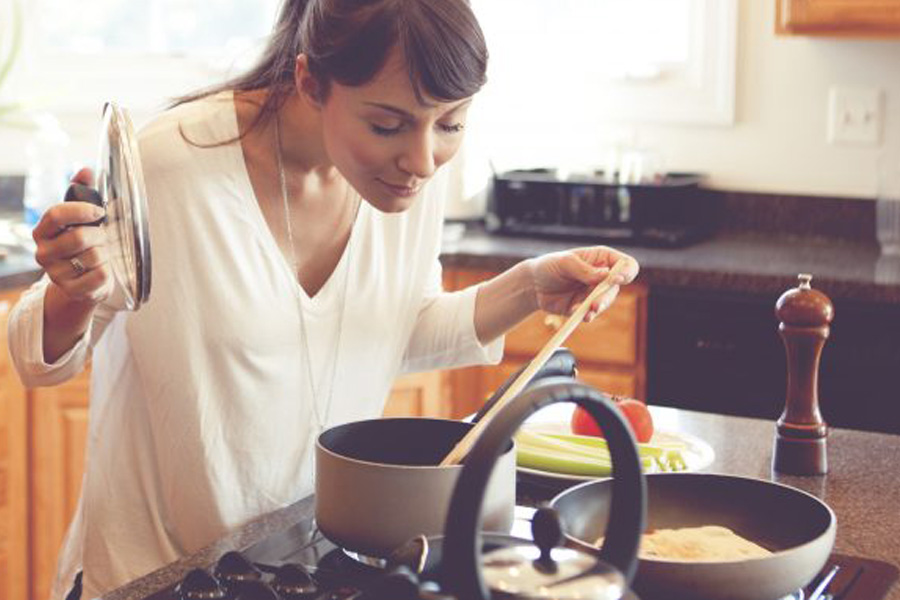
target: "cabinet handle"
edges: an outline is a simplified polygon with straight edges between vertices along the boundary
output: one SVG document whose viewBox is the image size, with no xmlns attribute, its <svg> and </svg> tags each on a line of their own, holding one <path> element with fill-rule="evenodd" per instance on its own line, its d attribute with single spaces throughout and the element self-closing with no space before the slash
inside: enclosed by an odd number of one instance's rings
<svg viewBox="0 0 900 600">
<path fill-rule="evenodd" d="M 559 315 L 554 315 L 546 315 L 544 319 L 544 325 L 553 331 L 558 331 L 565 321 L 563 317 Z"/>
<path fill-rule="evenodd" d="M 737 344 L 733 342 L 705 339 L 702 338 L 695 341 L 695 347 L 700 350 L 707 350 L 715 352 L 732 352 L 737 350 Z"/>
</svg>

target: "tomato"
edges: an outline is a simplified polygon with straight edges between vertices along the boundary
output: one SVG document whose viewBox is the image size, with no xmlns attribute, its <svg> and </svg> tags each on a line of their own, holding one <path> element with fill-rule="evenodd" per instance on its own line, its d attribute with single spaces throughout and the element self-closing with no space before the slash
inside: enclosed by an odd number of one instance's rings
<svg viewBox="0 0 900 600">
<path fill-rule="evenodd" d="M 622 399 L 616 404 L 625 416 L 631 427 L 636 438 L 639 443 L 648 443 L 653 435 L 654 427 L 651 415 L 646 405 L 642 402 L 632 399 Z"/>
<path fill-rule="evenodd" d="M 636 439 L 640 443 L 649 442 L 653 434 L 654 428 L 651 415 L 647 407 L 644 403 L 634 399 L 622 398 L 624 399 L 615 399 L 615 405 L 626 419 Z M 570 425 L 573 433 L 580 435 L 587 435 L 603 437 L 603 433 L 594 420 L 586 410 L 578 406 L 573 413 Z"/>
<path fill-rule="evenodd" d="M 596 423 L 593 418 L 585 409 L 580 406 L 576 406 L 570 423 L 572 432 L 579 435 L 586 435 L 599 437 L 603 437 L 602 431 Z"/>
</svg>

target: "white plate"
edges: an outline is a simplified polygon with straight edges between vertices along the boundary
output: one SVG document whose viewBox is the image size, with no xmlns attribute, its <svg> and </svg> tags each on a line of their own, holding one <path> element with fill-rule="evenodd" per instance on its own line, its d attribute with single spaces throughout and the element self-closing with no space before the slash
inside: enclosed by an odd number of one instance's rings
<svg viewBox="0 0 900 600">
<path fill-rule="evenodd" d="M 693 435 L 669 429 L 656 427 L 650 442 L 657 445 L 677 445 L 681 451 L 687 467 L 685 471 L 698 471 L 710 465 L 715 457 L 715 452 L 707 442 Z M 571 434 L 570 419 L 575 406 L 570 403 L 561 403 L 549 406 L 534 414 L 523 425 L 522 429 L 537 432 Z M 598 478 L 589 476 L 573 475 L 521 467 L 516 467 L 519 473 L 545 478 L 571 482 L 591 481 Z M 654 468 L 647 472 L 655 472 Z"/>
</svg>

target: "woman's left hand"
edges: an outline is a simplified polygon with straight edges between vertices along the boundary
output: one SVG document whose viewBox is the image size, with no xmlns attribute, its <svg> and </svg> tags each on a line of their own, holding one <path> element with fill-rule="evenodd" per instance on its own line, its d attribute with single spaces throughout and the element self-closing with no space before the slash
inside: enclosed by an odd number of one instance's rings
<svg viewBox="0 0 900 600">
<path fill-rule="evenodd" d="M 589 322 L 611 305 L 618 293 L 620 285 L 630 283 L 637 276 L 639 269 L 637 261 L 629 255 L 604 246 L 595 246 L 548 254 L 532 259 L 531 264 L 535 301 L 538 308 L 550 313 L 561 314 L 571 314 L 601 281 L 606 277 L 613 265 L 620 261 L 627 261 L 624 269 L 613 282 L 613 287 L 593 303 L 585 317 L 585 322 Z"/>
</svg>

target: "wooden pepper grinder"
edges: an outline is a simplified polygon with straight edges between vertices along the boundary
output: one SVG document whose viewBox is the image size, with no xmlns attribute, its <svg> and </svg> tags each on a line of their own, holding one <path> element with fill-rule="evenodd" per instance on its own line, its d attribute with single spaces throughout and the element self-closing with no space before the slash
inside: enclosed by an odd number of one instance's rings
<svg viewBox="0 0 900 600">
<path fill-rule="evenodd" d="M 779 331 L 785 345 L 787 360 L 787 393 L 784 411 L 778 420 L 773 459 L 773 470 L 786 474 L 818 475 L 827 473 L 826 440 L 828 429 L 820 413 L 817 393 L 818 371 L 822 349 L 829 334 L 834 312 L 830 299 L 820 291 L 811 288 L 812 275 L 800 274 L 798 287 L 786 291 L 777 301 L 775 313 L 780 322 Z"/>
</svg>

